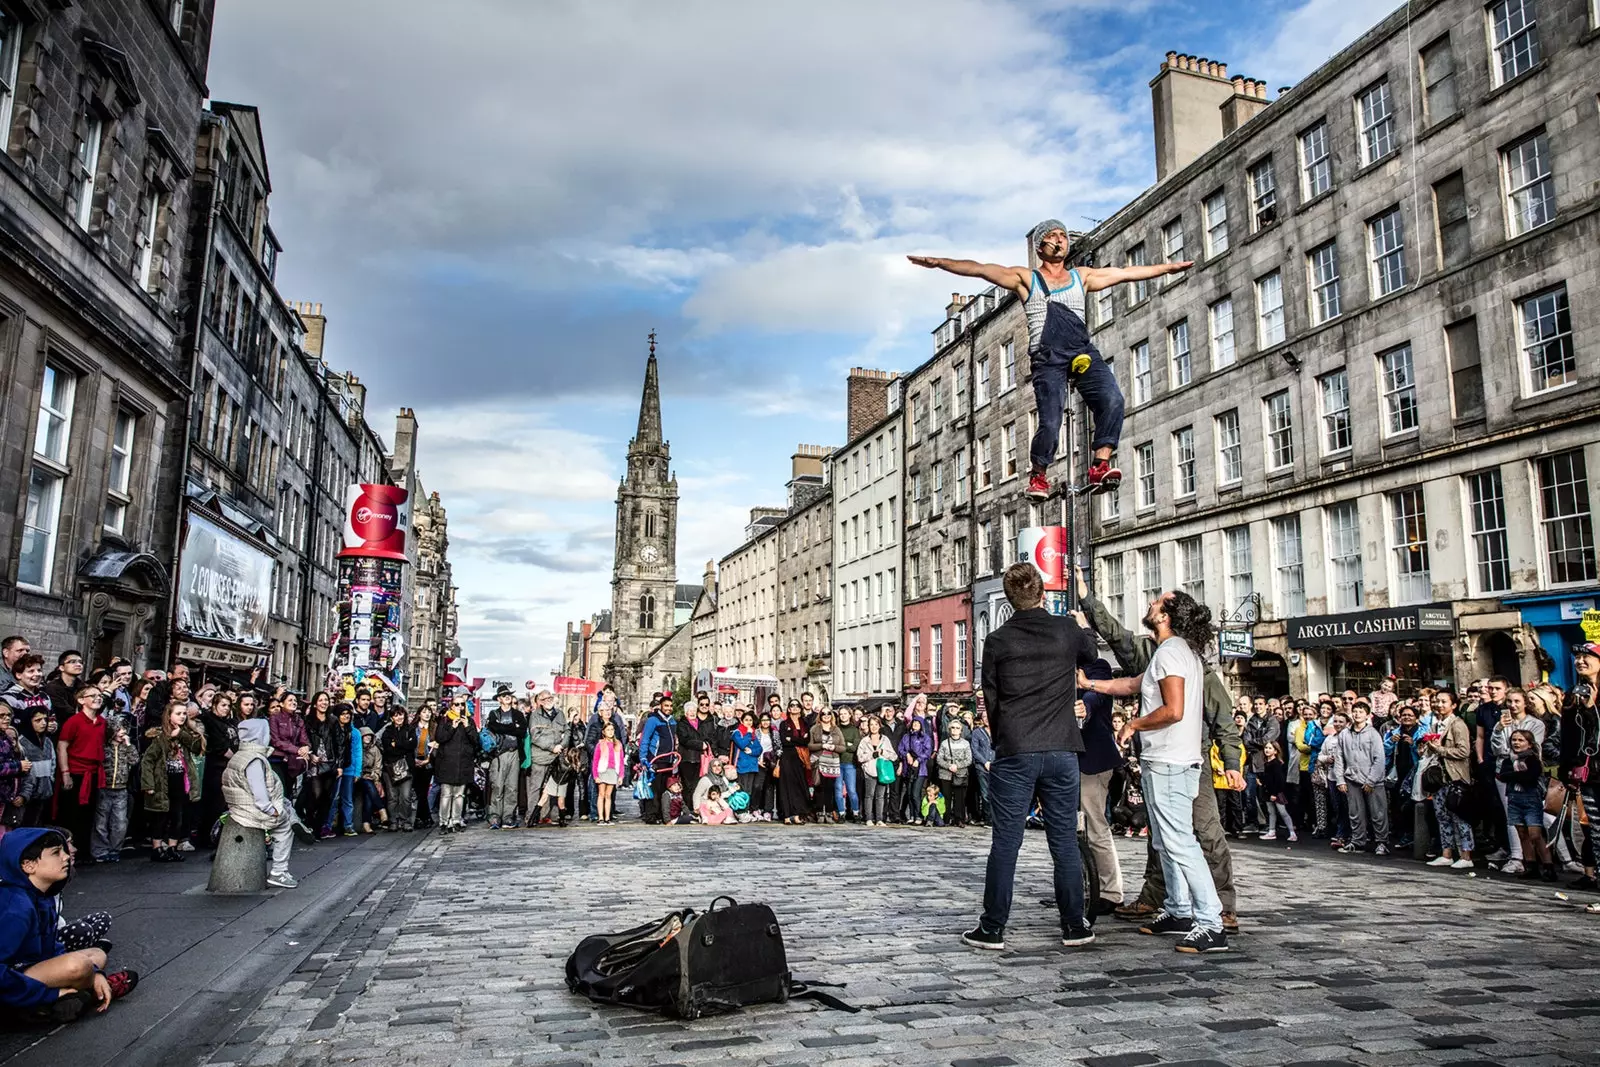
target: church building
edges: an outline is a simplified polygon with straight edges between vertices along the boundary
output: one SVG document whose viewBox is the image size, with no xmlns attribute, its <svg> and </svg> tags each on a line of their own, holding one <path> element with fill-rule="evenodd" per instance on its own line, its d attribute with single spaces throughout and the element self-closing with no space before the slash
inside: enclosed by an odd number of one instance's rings
<svg viewBox="0 0 1600 1067">
<path fill-rule="evenodd" d="M 691 628 L 679 609 L 680 589 L 676 582 L 678 487 L 670 468 L 670 446 L 663 437 L 655 337 L 652 332 L 637 430 L 628 447 L 626 472 L 618 487 L 613 578 L 612 622 L 613 634 L 607 677 L 616 690 L 619 703 L 629 714 L 641 713 L 652 694 L 672 689 L 691 667 Z M 687 589 L 697 594 L 698 585 Z"/>
</svg>

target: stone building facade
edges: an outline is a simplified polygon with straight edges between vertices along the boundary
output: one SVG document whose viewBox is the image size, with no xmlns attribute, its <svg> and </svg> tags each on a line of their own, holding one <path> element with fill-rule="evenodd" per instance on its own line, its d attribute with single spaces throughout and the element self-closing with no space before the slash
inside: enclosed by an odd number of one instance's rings
<svg viewBox="0 0 1600 1067">
<path fill-rule="evenodd" d="M 739 674 L 777 677 L 777 623 L 778 577 L 777 527 L 787 515 L 787 509 L 770 507 L 752 507 L 743 543 L 719 561 L 716 641 L 717 665 Z"/>
<path fill-rule="evenodd" d="M 777 674 L 784 693 L 795 696 L 807 691 L 823 703 L 831 700 L 831 629 L 834 508 L 831 485 L 827 482 L 832 448 L 801 444 L 792 458 L 792 478 L 789 484 L 789 513 L 778 527 L 776 643 Z"/>
<path fill-rule="evenodd" d="M 140 0 L 106 0 L 69 6 L 23 0 L 0 9 L 0 334 L 0 488 L 13 502 L 0 511 L 0 535 L 8 562 L 0 577 L 0 629 L 21 634 L 46 655 L 77 646 L 95 663 L 120 654 L 141 668 L 163 661 L 169 653 L 166 626 L 175 578 L 188 376 L 179 345 L 183 258 L 190 239 L 192 154 L 205 89 L 213 0 L 194 0 L 168 9 Z"/>
<path fill-rule="evenodd" d="M 436 698 L 446 662 L 458 656 L 456 593 L 448 553 L 448 516 L 438 492 L 428 493 L 416 465 L 418 424 L 412 408 L 399 409 L 389 470 L 396 485 L 409 490 L 411 534 L 408 544 L 410 564 L 406 580 L 406 602 L 411 607 L 406 642 L 406 677 L 409 702 L 419 707 L 423 700 Z"/>
<path fill-rule="evenodd" d="M 1229 76 L 1219 63 L 1170 54 L 1152 86 L 1156 96 L 1215 104 L 1208 145 L 1087 236 L 1077 253 L 1100 264 L 1196 259 L 1187 275 L 1128 287 L 1094 302 L 1095 344 L 1113 361 L 1128 400 L 1121 499 L 1107 498 L 1096 513 L 1097 590 L 1130 625 L 1156 590 L 1182 586 L 1254 633 L 1255 657 L 1230 661 L 1241 689 L 1301 692 L 1373 687 L 1382 674 L 1398 673 L 1402 689 L 1496 672 L 1531 680 L 1546 665 L 1565 682 L 1582 612 L 1600 593 L 1591 508 L 1600 471 L 1600 375 L 1593 354 L 1600 343 L 1600 117 L 1595 106 L 1596 14 L 1583 0 L 1434 1 L 1401 9 L 1270 104 L 1260 83 Z M 1157 143 L 1195 147 L 1197 138 L 1166 133 Z"/>
<path fill-rule="evenodd" d="M 900 697 L 901 686 L 903 538 L 903 510 L 905 461 L 901 407 L 903 381 L 889 372 L 859 369 L 850 371 L 847 420 L 851 439 L 831 455 L 834 522 L 831 576 L 832 627 L 831 658 L 834 701 L 854 703 Z"/>
</svg>

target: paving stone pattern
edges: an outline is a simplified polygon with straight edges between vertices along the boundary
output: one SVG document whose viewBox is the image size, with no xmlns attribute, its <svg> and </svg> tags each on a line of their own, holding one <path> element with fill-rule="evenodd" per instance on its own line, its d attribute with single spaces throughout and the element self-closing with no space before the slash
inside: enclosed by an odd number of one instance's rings
<svg viewBox="0 0 1600 1067">
<path fill-rule="evenodd" d="M 1600 1035 L 1600 922 L 1558 902 L 1549 888 L 1420 867 L 1250 846 L 1235 848 L 1245 929 L 1228 956 L 1186 957 L 1118 920 L 1102 920 L 1096 945 L 1061 949 L 1052 911 L 1036 906 L 1050 882 L 1043 836 L 1030 833 L 1019 870 L 1017 911 L 1004 953 L 979 952 L 958 943 L 978 909 L 987 836 L 981 831 L 804 827 L 622 827 L 430 835 L 345 921 L 211 1062 L 241 1065 L 377 1064 L 470 1067 L 571 1064 L 948 1064 L 960 1067 L 1053 1064 L 1124 1067 L 1147 1064 L 1555 1064 L 1596 1062 Z M 564 988 L 563 961 L 582 935 L 624 927 L 724 893 L 771 903 L 781 919 L 795 976 L 848 984 L 839 994 L 866 1009 L 853 1015 L 800 1002 L 689 1022 L 589 1004 Z M 1125 869 L 1142 870 L 1142 843 L 1121 841 Z"/>
</svg>

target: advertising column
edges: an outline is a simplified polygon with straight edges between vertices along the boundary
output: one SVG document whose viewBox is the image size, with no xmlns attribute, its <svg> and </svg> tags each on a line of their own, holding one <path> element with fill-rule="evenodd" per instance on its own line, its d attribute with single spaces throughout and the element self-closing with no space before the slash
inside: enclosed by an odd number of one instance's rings
<svg viewBox="0 0 1600 1067">
<path fill-rule="evenodd" d="M 1025 527 L 1017 533 L 1017 561 L 1031 563 L 1040 571 L 1045 592 L 1045 607 L 1051 614 L 1066 615 L 1072 608 L 1070 589 L 1072 579 L 1068 530 L 1065 526 Z"/>
<path fill-rule="evenodd" d="M 347 488 L 343 548 L 339 553 L 338 628 L 330 674 L 351 676 L 359 685 L 375 674 L 399 696 L 404 697 L 405 628 L 410 613 L 404 597 L 404 573 L 409 515 L 406 490 L 389 485 L 354 485 Z"/>
</svg>

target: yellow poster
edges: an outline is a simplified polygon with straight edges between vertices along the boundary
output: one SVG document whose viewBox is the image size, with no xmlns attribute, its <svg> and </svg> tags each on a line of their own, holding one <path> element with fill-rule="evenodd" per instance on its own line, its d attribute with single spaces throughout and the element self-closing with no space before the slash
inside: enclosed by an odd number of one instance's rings
<svg viewBox="0 0 1600 1067">
<path fill-rule="evenodd" d="M 1587 641 L 1600 641 L 1600 610 L 1587 610 L 1582 613 L 1581 622 L 1582 630 Z"/>
</svg>

